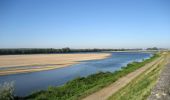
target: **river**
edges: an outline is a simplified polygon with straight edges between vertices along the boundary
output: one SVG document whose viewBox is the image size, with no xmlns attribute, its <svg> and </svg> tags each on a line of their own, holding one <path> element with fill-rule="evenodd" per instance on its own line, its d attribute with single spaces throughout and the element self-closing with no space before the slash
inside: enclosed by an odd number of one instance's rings
<svg viewBox="0 0 170 100">
<path fill-rule="evenodd" d="M 126 66 L 128 63 L 136 61 L 141 61 L 144 59 L 146 59 L 152 56 L 152 54 L 150 53 L 132 52 L 111 52 L 111 56 L 108 58 L 100 60 L 84 61 L 83 61 L 78 64 L 73 65 L 68 67 L 51 70 L 44 71 L 38 72 L 27 73 L 8 75 L 4 76 L 0 76 L 0 84 L 4 83 L 5 82 L 9 82 L 13 81 L 14 82 L 15 90 L 15 95 L 21 96 L 25 96 L 35 91 L 46 89 L 50 86 L 59 86 L 64 84 L 69 81 L 78 77 L 85 77 L 89 75 L 94 74 L 101 71 L 104 72 L 108 72 L 106 71 L 113 72 L 117 70 L 120 70 L 122 66 Z"/>
</svg>

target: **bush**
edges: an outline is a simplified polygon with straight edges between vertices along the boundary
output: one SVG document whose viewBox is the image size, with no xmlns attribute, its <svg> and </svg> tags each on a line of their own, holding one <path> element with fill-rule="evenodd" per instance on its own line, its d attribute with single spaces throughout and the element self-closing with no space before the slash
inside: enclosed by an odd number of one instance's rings
<svg viewBox="0 0 170 100">
<path fill-rule="evenodd" d="M 13 96 L 14 90 L 14 86 L 13 82 L 8 83 L 6 82 L 2 84 L 0 84 L 0 100 L 14 100 L 14 94 Z"/>
</svg>

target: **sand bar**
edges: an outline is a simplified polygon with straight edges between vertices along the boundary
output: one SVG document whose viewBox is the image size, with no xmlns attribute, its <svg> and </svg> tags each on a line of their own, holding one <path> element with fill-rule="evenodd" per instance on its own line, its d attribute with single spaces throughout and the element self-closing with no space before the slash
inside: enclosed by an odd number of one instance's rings
<svg viewBox="0 0 170 100">
<path fill-rule="evenodd" d="M 49 70 L 58 68 L 65 67 L 78 63 L 81 61 L 90 60 L 94 60 L 103 59 L 108 57 L 111 55 L 108 53 L 88 53 L 86 54 L 45 54 L 27 55 L 10 55 L 0 56 L 0 75 L 6 75 L 11 74 L 22 73 L 38 71 Z"/>
</svg>

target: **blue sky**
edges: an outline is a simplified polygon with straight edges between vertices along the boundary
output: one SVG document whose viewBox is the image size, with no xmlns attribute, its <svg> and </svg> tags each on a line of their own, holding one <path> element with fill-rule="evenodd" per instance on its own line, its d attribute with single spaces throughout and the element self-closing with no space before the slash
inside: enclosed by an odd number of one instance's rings
<svg viewBox="0 0 170 100">
<path fill-rule="evenodd" d="M 60 48 L 64 47 L 77 48 L 138 48 L 157 47 L 170 48 L 170 0 L 0 0 L 0 48 Z"/>
</svg>

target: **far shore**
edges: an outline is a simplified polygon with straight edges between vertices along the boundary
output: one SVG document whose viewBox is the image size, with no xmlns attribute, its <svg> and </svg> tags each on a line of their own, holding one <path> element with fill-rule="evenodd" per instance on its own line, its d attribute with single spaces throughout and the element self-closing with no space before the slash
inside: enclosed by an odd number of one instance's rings
<svg viewBox="0 0 170 100">
<path fill-rule="evenodd" d="M 21 73 L 35 72 L 38 71 L 50 70 L 58 68 L 67 67 L 71 65 L 79 63 L 80 61 L 93 60 L 97 60 L 106 58 L 110 56 L 112 54 L 108 53 L 88 53 L 84 54 L 51 54 L 27 55 L 8 55 L 0 56 L 0 75 L 5 75 Z"/>
</svg>

